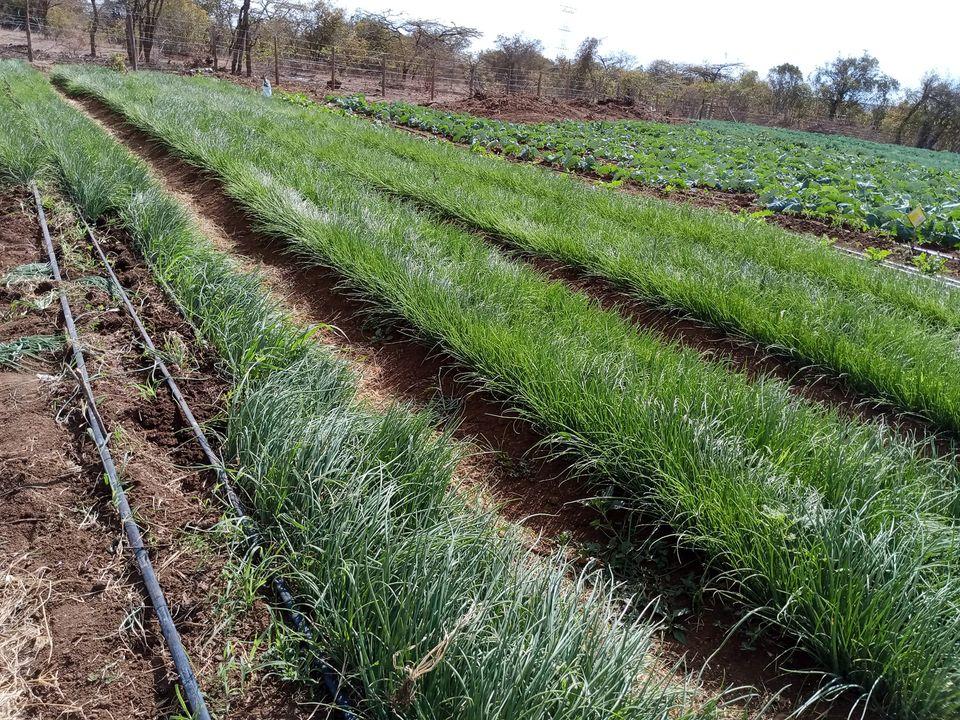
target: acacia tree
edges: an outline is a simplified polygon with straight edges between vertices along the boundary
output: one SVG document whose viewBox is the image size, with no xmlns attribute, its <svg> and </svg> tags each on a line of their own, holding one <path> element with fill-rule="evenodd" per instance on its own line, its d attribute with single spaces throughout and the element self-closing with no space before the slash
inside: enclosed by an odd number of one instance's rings
<svg viewBox="0 0 960 720">
<path fill-rule="evenodd" d="M 499 35 L 495 42 L 495 49 L 481 53 L 479 60 L 491 69 L 497 81 L 504 83 L 508 87 L 508 91 L 514 89 L 522 77 L 530 73 L 534 73 L 545 68 L 550 62 L 542 55 L 543 45 L 539 40 L 530 39 L 521 34 L 511 36 Z"/>
<path fill-rule="evenodd" d="M 399 18 L 390 14 L 358 13 L 354 18 L 357 33 L 367 42 L 369 49 L 385 54 L 392 54 L 398 58 L 401 79 L 405 81 L 417 65 L 427 57 L 450 56 L 462 53 L 466 50 L 472 40 L 482 35 L 477 29 L 453 24 L 449 25 L 432 20 Z"/>
<path fill-rule="evenodd" d="M 813 77 L 813 83 L 817 94 L 826 105 L 830 119 L 835 118 L 842 107 L 847 106 L 859 107 L 872 96 L 884 76 L 879 67 L 879 60 L 865 52 L 861 57 L 838 57 L 817 69 Z"/>
<path fill-rule="evenodd" d="M 804 77 L 799 67 L 791 63 L 783 63 L 770 69 L 766 78 L 772 95 L 775 109 L 778 113 L 785 113 L 798 106 L 803 96 Z"/>
</svg>

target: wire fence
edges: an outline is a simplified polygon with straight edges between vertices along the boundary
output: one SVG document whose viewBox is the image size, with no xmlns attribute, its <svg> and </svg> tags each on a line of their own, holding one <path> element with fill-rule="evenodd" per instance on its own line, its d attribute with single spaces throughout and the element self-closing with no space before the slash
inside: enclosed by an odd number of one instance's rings
<svg viewBox="0 0 960 720">
<path fill-rule="evenodd" d="M 509 96 L 567 101 L 590 106 L 614 103 L 654 117 L 723 120 L 851 135 L 871 140 L 889 140 L 884 133 L 849 117 L 828 118 L 820 107 L 802 116 L 782 114 L 746 98 L 705 92 L 702 88 L 674 81 L 661 83 L 637 83 L 635 73 L 614 69 L 599 69 L 585 77 L 560 64 L 537 69 L 500 66 L 447 53 L 371 53 L 355 47 L 321 45 L 304 40 L 259 33 L 254 35 L 248 53 L 238 53 L 224 30 L 202 28 L 187 33 L 161 32 L 155 36 L 148 61 L 140 60 L 145 67 L 215 73 L 227 72 L 236 63 L 244 76 L 267 77 L 279 87 L 317 92 L 360 93 L 375 99 L 446 103 L 467 98 Z M 86 27 L 54 27 L 34 19 L 31 24 L 36 56 L 41 62 L 58 60 L 106 62 L 115 54 L 127 55 L 121 22 L 102 23 L 97 38 L 98 56 L 89 56 L 89 34 Z M 25 55 L 25 42 L 14 42 L 26 36 L 23 17 L 0 16 L 0 53 Z"/>
</svg>

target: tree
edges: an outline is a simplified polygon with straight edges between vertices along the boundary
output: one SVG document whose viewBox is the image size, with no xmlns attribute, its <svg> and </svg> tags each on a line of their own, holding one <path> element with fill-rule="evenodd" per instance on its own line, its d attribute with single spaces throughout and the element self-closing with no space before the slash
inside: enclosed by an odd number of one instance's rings
<svg viewBox="0 0 960 720">
<path fill-rule="evenodd" d="M 571 72 L 570 85 L 572 89 L 583 92 L 589 89 L 597 65 L 600 40 L 594 37 L 587 37 L 581 43 L 571 63 Z"/>
<path fill-rule="evenodd" d="M 780 113 L 786 113 L 789 109 L 796 108 L 801 98 L 804 84 L 803 74 L 799 67 L 791 63 L 783 63 L 768 70 L 767 79 L 772 95 L 775 109 Z"/>
<path fill-rule="evenodd" d="M 356 32 L 372 46 L 371 40 L 381 47 L 370 47 L 384 53 L 391 53 L 399 58 L 401 78 L 405 81 L 417 64 L 428 57 L 449 56 L 463 53 L 472 41 L 481 35 L 477 29 L 458 25 L 448 25 L 432 20 L 399 18 L 389 14 L 361 13 L 354 16 Z"/>
<path fill-rule="evenodd" d="M 92 17 L 89 29 L 90 51 L 90 57 L 96 57 L 97 55 L 96 38 L 99 21 L 99 13 L 97 5 L 97 0 L 90 0 L 92 12 Z"/>
<path fill-rule="evenodd" d="M 25 21 L 26 37 L 28 61 L 33 62 L 34 58 L 32 42 L 31 15 L 31 6 L 30 4 L 31 0 L 26 0 L 25 5 Z"/>
<path fill-rule="evenodd" d="M 894 95 L 900 90 L 900 83 L 896 79 L 884 74 L 878 79 L 873 98 L 873 106 L 871 110 L 871 126 L 874 131 L 879 131 L 888 112 L 892 103 Z"/>
<path fill-rule="evenodd" d="M 165 0 L 165 4 L 158 22 L 159 35 L 166 39 L 162 48 L 167 52 L 190 53 L 192 48 L 202 45 L 205 39 L 209 23 L 209 15 L 193 0 Z"/>
<path fill-rule="evenodd" d="M 861 107 L 874 93 L 883 75 L 879 67 L 879 60 L 865 52 L 861 57 L 838 57 L 817 69 L 812 80 L 817 94 L 826 105 L 830 119 L 835 118 L 842 107 L 847 106 Z"/>
<path fill-rule="evenodd" d="M 514 89 L 520 81 L 526 74 L 539 72 L 550 63 L 542 54 L 543 46 L 539 40 L 530 39 L 521 34 L 511 36 L 499 35 L 495 42 L 495 49 L 481 53 L 479 60 L 492 69 L 495 78 L 507 85 L 508 91 Z"/>
<path fill-rule="evenodd" d="M 349 29 L 349 23 L 343 9 L 335 7 L 321 0 L 312 5 L 303 19 L 302 38 L 316 48 L 335 45 L 342 42 Z"/>
<path fill-rule="evenodd" d="M 928 72 L 924 77 L 920 88 L 912 93 L 913 101 L 909 109 L 899 124 L 895 138 L 896 144 L 902 144 L 904 132 L 908 124 L 917 112 L 928 102 L 938 86 L 944 82 L 936 72 Z"/>
<path fill-rule="evenodd" d="M 905 132 L 909 129 L 913 132 L 912 145 L 929 149 L 956 149 L 960 144 L 960 83 L 953 83 L 930 72 L 924 77 L 921 87 L 909 94 L 912 102 L 898 125 L 897 142 L 903 142 Z"/>
<path fill-rule="evenodd" d="M 737 62 L 728 62 L 726 63 L 710 63 L 681 65 L 680 70 L 681 74 L 685 75 L 690 81 L 698 81 L 711 84 L 719 83 L 725 81 L 729 82 L 735 77 L 735 73 L 743 68 L 743 63 Z"/>
<path fill-rule="evenodd" d="M 250 40 L 250 0 L 243 0 L 238 16 L 236 26 L 231 42 L 229 50 L 229 54 L 231 58 L 231 73 L 235 75 L 240 75 L 242 68 L 244 55 L 249 48 Z"/>
</svg>

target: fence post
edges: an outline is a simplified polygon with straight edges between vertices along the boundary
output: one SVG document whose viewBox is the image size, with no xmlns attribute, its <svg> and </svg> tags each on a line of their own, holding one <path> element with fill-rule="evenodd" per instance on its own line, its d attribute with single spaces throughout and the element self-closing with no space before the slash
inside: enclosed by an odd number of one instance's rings
<svg viewBox="0 0 960 720">
<path fill-rule="evenodd" d="M 541 98 L 542 82 L 543 74 L 541 70 L 538 75 L 537 86 L 537 98 L 539 99 Z"/>
<path fill-rule="evenodd" d="M 330 89 L 335 91 L 336 87 L 336 50 L 335 46 L 331 46 L 330 71 Z"/>
<path fill-rule="evenodd" d="M 430 102 L 433 102 L 435 98 L 436 70 L 436 58 L 433 56 L 431 64 L 430 89 Z"/>
<path fill-rule="evenodd" d="M 387 70 L 386 57 L 385 51 L 381 57 L 381 79 L 380 77 L 381 95 L 383 100 L 386 100 L 386 74 Z"/>
<path fill-rule="evenodd" d="M 131 66 L 134 71 L 138 71 L 138 49 L 136 43 L 136 39 L 134 27 L 134 21 L 129 4 L 127 4 L 126 9 L 126 20 L 125 18 L 129 60 L 131 61 Z"/>
<path fill-rule="evenodd" d="M 279 58 L 278 53 L 278 45 L 277 36 L 274 34 L 273 39 L 274 73 L 275 79 L 274 85 L 279 86 L 280 84 Z"/>
<path fill-rule="evenodd" d="M 32 36 L 30 24 L 31 23 L 30 6 L 30 0 L 27 0 L 25 6 L 25 25 L 28 61 L 32 63 L 34 59 L 32 44 Z"/>
<path fill-rule="evenodd" d="M 469 78 L 468 97 L 472 98 L 474 94 L 475 79 L 476 71 L 476 65 L 471 65 Z"/>
</svg>

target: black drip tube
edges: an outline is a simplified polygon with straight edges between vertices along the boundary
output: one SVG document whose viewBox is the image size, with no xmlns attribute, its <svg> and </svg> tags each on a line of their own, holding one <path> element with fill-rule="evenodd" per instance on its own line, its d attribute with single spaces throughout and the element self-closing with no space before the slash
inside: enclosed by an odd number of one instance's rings
<svg viewBox="0 0 960 720">
<path fill-rule="evenodd" d="M 97 408 L 72 314 L 61 277 L 40 196 L 35 183 L 31 183 L 45 246 L 53 276 L 58 288 L 59 298 L 74 360 L 86 402 L 85 414 L 117 507 L 127 540 L 132 550 L 159 623 L 161 631 L 171 655 L 176 671 L 186 695 L 190 710 L 196 720 L 210 720 L 210 716 L 193 670 L 170 612 L 138 526 L 135 520 L 125 492 L 119 480 L 107 440 L 109 435 Z"/>
<path fill-rule="evenodd" d="M 260 552 L 262 547 L 259 536 L 241 502 L 226 471 L 224 463 L 213 449 L 180 390 L 178 385 L 160 356 L 150 336 L 113 269 L 111 264 L 90 226 L 81 218 L 86 232 L 128 314 L 136 327 L 141 340 L 150 355 L 154 366 L 162 375 L 171 395 L 190 427 L 210 465 L 215 469 L 218 482 L 224 489 L 228 502 L 243 530 L 249 546 L 255 554 Z M 273 591 L 283 607 L 295 629 L 309 641 L 314 638 L 311 628 L 295 605 L 295 600 L 287 584 L 282 577 L 274 576 L 270 579 Z M 321 670 L 325 686 L 342 720 L 356 720 L 351 705 L 342 688 L 336 672 L 327 660 L 321 660 Z"/>
</svg>

